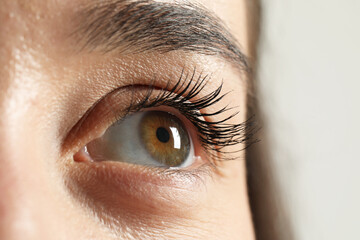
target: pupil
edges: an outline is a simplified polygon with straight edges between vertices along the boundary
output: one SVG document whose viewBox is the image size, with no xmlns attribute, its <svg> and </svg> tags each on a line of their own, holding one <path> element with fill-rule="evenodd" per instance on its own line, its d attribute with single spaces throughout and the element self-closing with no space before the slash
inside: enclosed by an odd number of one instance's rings
<svg viewBox="0 0 360 240">
<path fill-rule="evenodd" d="M 168 131 L 164 128 L 163 127 L 159 127 L 156 131 L 156 135 L 159 141 L 165 143 L 167 143 L 170 139 L 170 135 Z"/>
</svg>

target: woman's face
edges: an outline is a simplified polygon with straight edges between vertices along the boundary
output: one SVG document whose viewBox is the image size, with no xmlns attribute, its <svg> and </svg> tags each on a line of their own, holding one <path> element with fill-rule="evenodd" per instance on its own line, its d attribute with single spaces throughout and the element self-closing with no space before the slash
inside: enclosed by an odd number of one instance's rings
<svg viewBox="0 0 360 240">
<path fill-rule="evenodd" d="M 244 131 L 246 116 L 246 64 L 243 57 L 248 51 L 245 0 L 208 0 L 183 2 L 179 1 L 73 0 L 0 0 L 0 235 L 0 239 L 223 239 L 254 239 L 247 193 L 244 142 L 247 136 Z"/>
</svg>

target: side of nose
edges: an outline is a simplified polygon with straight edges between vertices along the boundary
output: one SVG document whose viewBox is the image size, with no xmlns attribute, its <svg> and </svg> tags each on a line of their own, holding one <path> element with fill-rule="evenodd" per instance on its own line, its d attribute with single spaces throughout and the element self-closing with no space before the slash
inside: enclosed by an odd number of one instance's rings
<svg viewBox="0 0 360 240">
<path fill-rule="evenodd" d="M 35 235 L 39 235 L 38 230 L 41 219 L 38 219 L 39 204 L 41 204 L 38 194 L 41 193 L 36 180 L 29 177 L 30 173 L 37 175 L 35 168 L 27 169 L 22 169 L 21 164 L 17 159 L 1 149 L 0 154 L 0 190 L 1 194 L 0 201 L 0 238 L 5 240 L 10 239 L 24 239 L 24 236 L 28 236 L 28 239 L 35 239 Z M 5 147 L 3 143 L 1 148 Z M 25 173 L 28 169 L 29 172 Z"/>
<path fill-rule="evenodd" d="M 26 19 L 21 19 L 22 14 L 19 9 L 18 1 L 1 1 L 0 14 L 0 236 L 0 240 L 39 239 L 58 239 L 51 233 L 54 228 L 62 228 L 51 221 L 56 218 L 51 216 L 57 214 L 61 215 L 57 202 L 53 196 L 58 189 L 54 189 L 54 178 L 50 178 L 51 165 L 47 164 L 48 157 L 44 152 L 44 144 L 38 139 L 39 131 L 34 106 L 32 105 L 36 100 L 36 95 L 31 86 L 36 83 L 35 76 L 29 56 L 28 48 L 32 41 L 26 42 L 26 37 L 30 30 L 25 25 Z M 48 209 L 55 209 L 54 213 Z"/>
<path fill-rule="evenodd" d="M 16 88 L 10 85 L 9 89 L 5 89 L 0 90 L 0 94 L 6 94 L 3 99 L 0 105 L 0 217 L 0 239 L 4 240 L 37 239 L 55 239 L 51 234 L 55 228 L 59 229 L 62 226 L 56 226 L 55 221 L 61 214 L 59 211 L 60 208 L 57 200 L 62 189 L 56 181 L 55 170 L 49 162 L 54 162 L 47 154 L 44 150 L 44 143 L 39 138 L 39 129 L 29 116 L 29 112 L 21 99 L 28 100 L 25 96 L 21 97 L 14 92 L 24 92 L 20 90 L 12 91 L 10 88 Z M 13 73 L 8 76 L 16 76 Z"/>
<path fill-rule="evenodd" d="M 48 149 L 51 144 L 45 143 L 41 135 L 44 135 L 36 121 L 37 117 L 31 118 L 31 112 L 37 112 L 34 108 L 24 106 L 24 102 L 20 98 L 29 103 L 26 97 L 20 97 L 17 93 L 21 93 L 24 91 L 18 89 L 13 91 L 8 89 L 5 91 L 0 90 L 0 94 L 6 94 L 0 105 L 0 221 L 0 240 L 41 239 L 58 239 L 59 236 L 52 235 L 55 229 L 59 230 L 65 227 L 66 221 L 58 221 L 65 219 L 63 211 L 64 205 L 59 199 L 66 199 L 63 186 L 62 187 L 55 163 L 57 159 L 54 156 Z"/>
</svg>

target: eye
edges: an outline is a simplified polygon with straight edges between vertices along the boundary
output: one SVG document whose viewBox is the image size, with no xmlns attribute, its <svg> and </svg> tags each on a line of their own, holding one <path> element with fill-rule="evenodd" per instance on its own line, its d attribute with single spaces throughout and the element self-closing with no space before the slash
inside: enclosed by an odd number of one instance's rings
<svg viewBox="0 0 360 240">
<path fill-rule="evenodd" d="M 188 131 L 183 123 L 178 117 L 171 113 L 162 111 L 143 111 L 131 115 L 113 124 L 98 138 L 87 144 L 84 150 L 93 161 L 116 161 L 148 166 L 168 168 L 182 168 L 187 167 L 193 164 L 195 159 L 193 142 Z"/>
<path fill-rule="evenodd" d="M 111 162 L 119 162 L 158 168 L 173 169 L 195 170 L 207 165 L 216 166 L 219 161 L 234 159 L 236 152 L 232 150 L 235 145 L 247 143 L 252 135 L 245 131 L 252 122 L 234 123 L 234 119 L 238 113 L 228 106 L 221 107 L 217 104 L 225 97 L 226 93 L 222 94 L 222 84 L 217 88 L 205 94 L 203 90 L 206 86 L 207 76 L 200 75 L 195 80 L 196 72 L 191 75 L 182 74 L 176 83 L 169 81 L 167 86 L 154 84 L 149 86 L 135 85 L 126 86 L 113 90 L 98 101 L 87 111 L 69 133 L 69 138 L 65 140 L 64 148 L 71 153 L 75 162 L 102 163 L 101 167 Z"/>
</svg>

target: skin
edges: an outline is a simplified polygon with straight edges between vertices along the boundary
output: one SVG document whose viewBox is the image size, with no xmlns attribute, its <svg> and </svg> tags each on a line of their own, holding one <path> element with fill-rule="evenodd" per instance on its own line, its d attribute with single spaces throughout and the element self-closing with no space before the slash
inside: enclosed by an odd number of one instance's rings
<svg viewBox="0 0 360 240">
<path fill-rule="evenodd" d="M 76 52 L 76 41 L 68 36 L 77 28 L 71 20 L 75 10 L 86 4 L 87 0 L 76 1 L 34 0 L 0 0 L 0 7 L 0 212 L 0 239 L 8 240 L 23 239 L 218 239 L 255 239 L 248 200 L 244 151 L 238 153 L 234 161 L 216 162 L 216 168 L 207 169 L 207 174 L 196 177 L 190 174 L 175 174 L 164 177 L 151 169 L 118 162 L 103 162 L 96 164 L 85 161 L 74 161 L 73 155 L 109 126 L 101 106 L 86 120 L 87 124 L 74 133 L 73 129 L 89 108 L 115 88 L 134 83 L 151 85 L 151 77 L 156 73 L 158 86 L 164 87 L 168 78 L 178 78 L 186 62 L 185 71 L 191 72 L 194 67 L 212 76 L 202 94 L 211 92 L 224 82 L 224 92 L 232 91 L 224 100 L 206 111 L 217 110 L 231 103 L 239 113 L 228 123 L 238 123 L 246 121 L 246 90 L 245 75 L 223 58 L 179 51 L 160 53 L 121 54 L 114 52 L 103 54 L 95 52 Z M 222 20 L 239 43 L 243 52 L 248 53 L 245 0 L 204 0 L 199 2 Z M 119 108 L 129 103 L 129 99 L 126 95 L 115 100 Z M 203 163 L 210 160 L 197 144 Z M 243 145 L 236 145 L 228 150 L 240 150 Z M 189 171 L 197 170 L 195 165 Z"/>
</svg>

